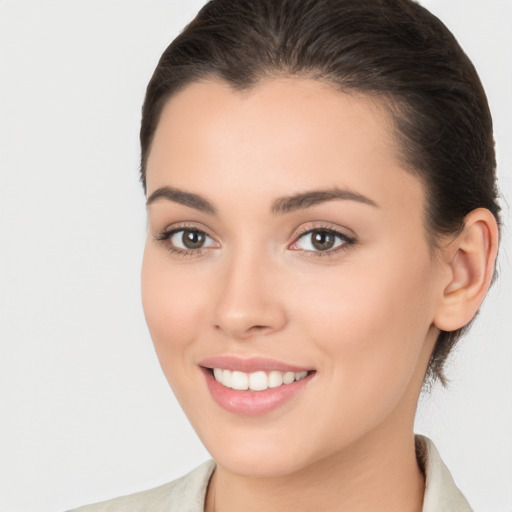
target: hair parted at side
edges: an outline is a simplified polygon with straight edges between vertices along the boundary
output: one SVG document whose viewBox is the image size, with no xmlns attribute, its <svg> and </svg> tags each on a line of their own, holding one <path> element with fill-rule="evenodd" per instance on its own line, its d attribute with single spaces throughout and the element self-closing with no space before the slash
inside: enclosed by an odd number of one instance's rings
<svg viewBox="0 0 512 512">
<path fill-rule="evenodd" d="M 427 194 L 426 229 L 434 245 L 438 235 L 456 234 L 461 229 L 465 216 L 474 209 L 481 207 L 489 209 L 500 224 L 492 121 L 484 89 L 474 67 L 451 33 L 439 19 L 412 0 L 212 0 L 205 5 L 194 19 L 164 52 L 149 83 L 143 107 L 141 129 L 141 180 L 146 191 L 146 164 L 152 141 L 163 108 L 169 98 L 191 83 L 215 78 L 223 80 L 236 90 L 248 90 L 266 78 L 285 75 L 316 79 L 330 84 L 342 92 L 366 94 L 381 98 L 391 113 L 405 167 L 423 180 Z M 445 383 L 443 367 L 448 355 L 466 327 L 457 331 L 440 333 L 429 366 L 427 378 Z"/>
</svg>

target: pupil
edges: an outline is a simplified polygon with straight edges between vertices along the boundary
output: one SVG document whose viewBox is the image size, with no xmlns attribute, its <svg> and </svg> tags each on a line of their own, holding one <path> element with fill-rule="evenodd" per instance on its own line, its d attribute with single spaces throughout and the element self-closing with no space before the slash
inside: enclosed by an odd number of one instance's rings
<svg viewBox="0 0 512 512">
<path fill-rule="evenodd" d="M 331 233 L 324 231 L 317 231 L 313 233 L 312 242 L 314 247 L 319 250 L 324 251 L 330 249 L 334 246 L 335 241 L 335 237 Z"/>
<path fill-rule="evenodd" d="M 204 243 L 205 239 L 205 234 L 197 231 L 185 231 L 183 234 L 182 240 L 185 247 L 189 249 L 197 249 L 202 247 Z"/>
</svg>

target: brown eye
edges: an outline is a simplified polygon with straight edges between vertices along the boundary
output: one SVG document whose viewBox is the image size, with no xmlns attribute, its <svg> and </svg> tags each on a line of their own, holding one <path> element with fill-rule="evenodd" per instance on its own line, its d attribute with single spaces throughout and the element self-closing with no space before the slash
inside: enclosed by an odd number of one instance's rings
<svg viewBox="0 0 512 512">
<path fill-rule="evenodd" d="M 314 231 L 310 233 L 311 238 L 311 242 L 314 248 L 320 251 L 328 250 L 333 248 L 336 242 L 336 237 L 332 233 L 325 231 L 321 231 L 317 230 L 319 231 Z"/>
<path fill-rule="evenodd" d="M 191 251 L 198 252 L 202 249 L 213 247 L 218 247 L 217 242 L 201 230 L 195 229 L 177 229 L 161 235 L 158 239 L 166 244 L 172 251 L 185 253 Z"/>
<path fill-rule="evenodd" d="M 182 245 L 188 249 L 199 249 L 204 245 L 206 237 L 204 233 L 199 231 L 183 230 L 182 233 Z"/>
<path fill-rule="evenodd" d="M 312 253 L 333 252 L 338 248 L 342 248 L 343 246 L 353 244 L 355 240 L 337 231 L 323 228 L 318 228 L 310 230 L 298 237 L 296 241 L 290 248 L 293 250 L 301 250 Z"/>
</svg>

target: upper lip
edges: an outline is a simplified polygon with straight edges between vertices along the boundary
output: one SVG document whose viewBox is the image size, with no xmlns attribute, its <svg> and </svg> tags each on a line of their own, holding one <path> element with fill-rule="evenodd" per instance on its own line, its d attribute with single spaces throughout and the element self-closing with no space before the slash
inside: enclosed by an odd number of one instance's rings
<svg viewBox="0 0 512 512">
<path fill-rule="evenodd" d="M 209 357 L 202 360 L 197 364 L 203 367 L 212 369 L 213 368 L 227 369 L 233 371 L 240 371 L 245 373 L 249 373 L 257 371 L 270 371 L 293 372 L 297 373 L 305 371 L 310 371 L 313 369 L 291 364 L 277 360 L 263 357 L 240 358 L 235 356 L 224 355 Z"/>
</svg>

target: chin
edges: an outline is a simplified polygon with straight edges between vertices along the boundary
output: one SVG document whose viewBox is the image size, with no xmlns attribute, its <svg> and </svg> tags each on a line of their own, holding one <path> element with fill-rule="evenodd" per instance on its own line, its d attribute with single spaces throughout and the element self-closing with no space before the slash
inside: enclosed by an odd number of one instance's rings
<svg viewBox="0 0 512 512">
<path fill-rule="evenodd" d="M 223 424 L 219 425 L 210 424 L 207 428 L 196 429 L 200 438 L 208 451 L 219 467 L 233 474 L 243 477 L 261 478 L 282 477 L 296 473 L 330 456 L 340 448 L 333 442 L 325 443 L 327 435 L 315 438 L 312 432 L 304 431 L 295 420 L 295 427 L 289 428 L 285 425 L 262 421 L 254 423 L 251 428 Z M 223 436 L 218 434 L 224 432 Z"/>
<path fill-rule="evenodd" d="M 271 453 L 267 453 L 266 449 L 260 446 L 259 449 L 252 449 L 245 447 L 240 450 L 231 450 L 220 453 L 218 457 L 212 454 L 217 465 L 233 474 L 244 477 L 257 478 L 268 478 L 283 477 L 297 472 L 309 465 L 307 461 L 296 455 L 290 454 L 278 449 L 273 449 Z"/>
</svg>

